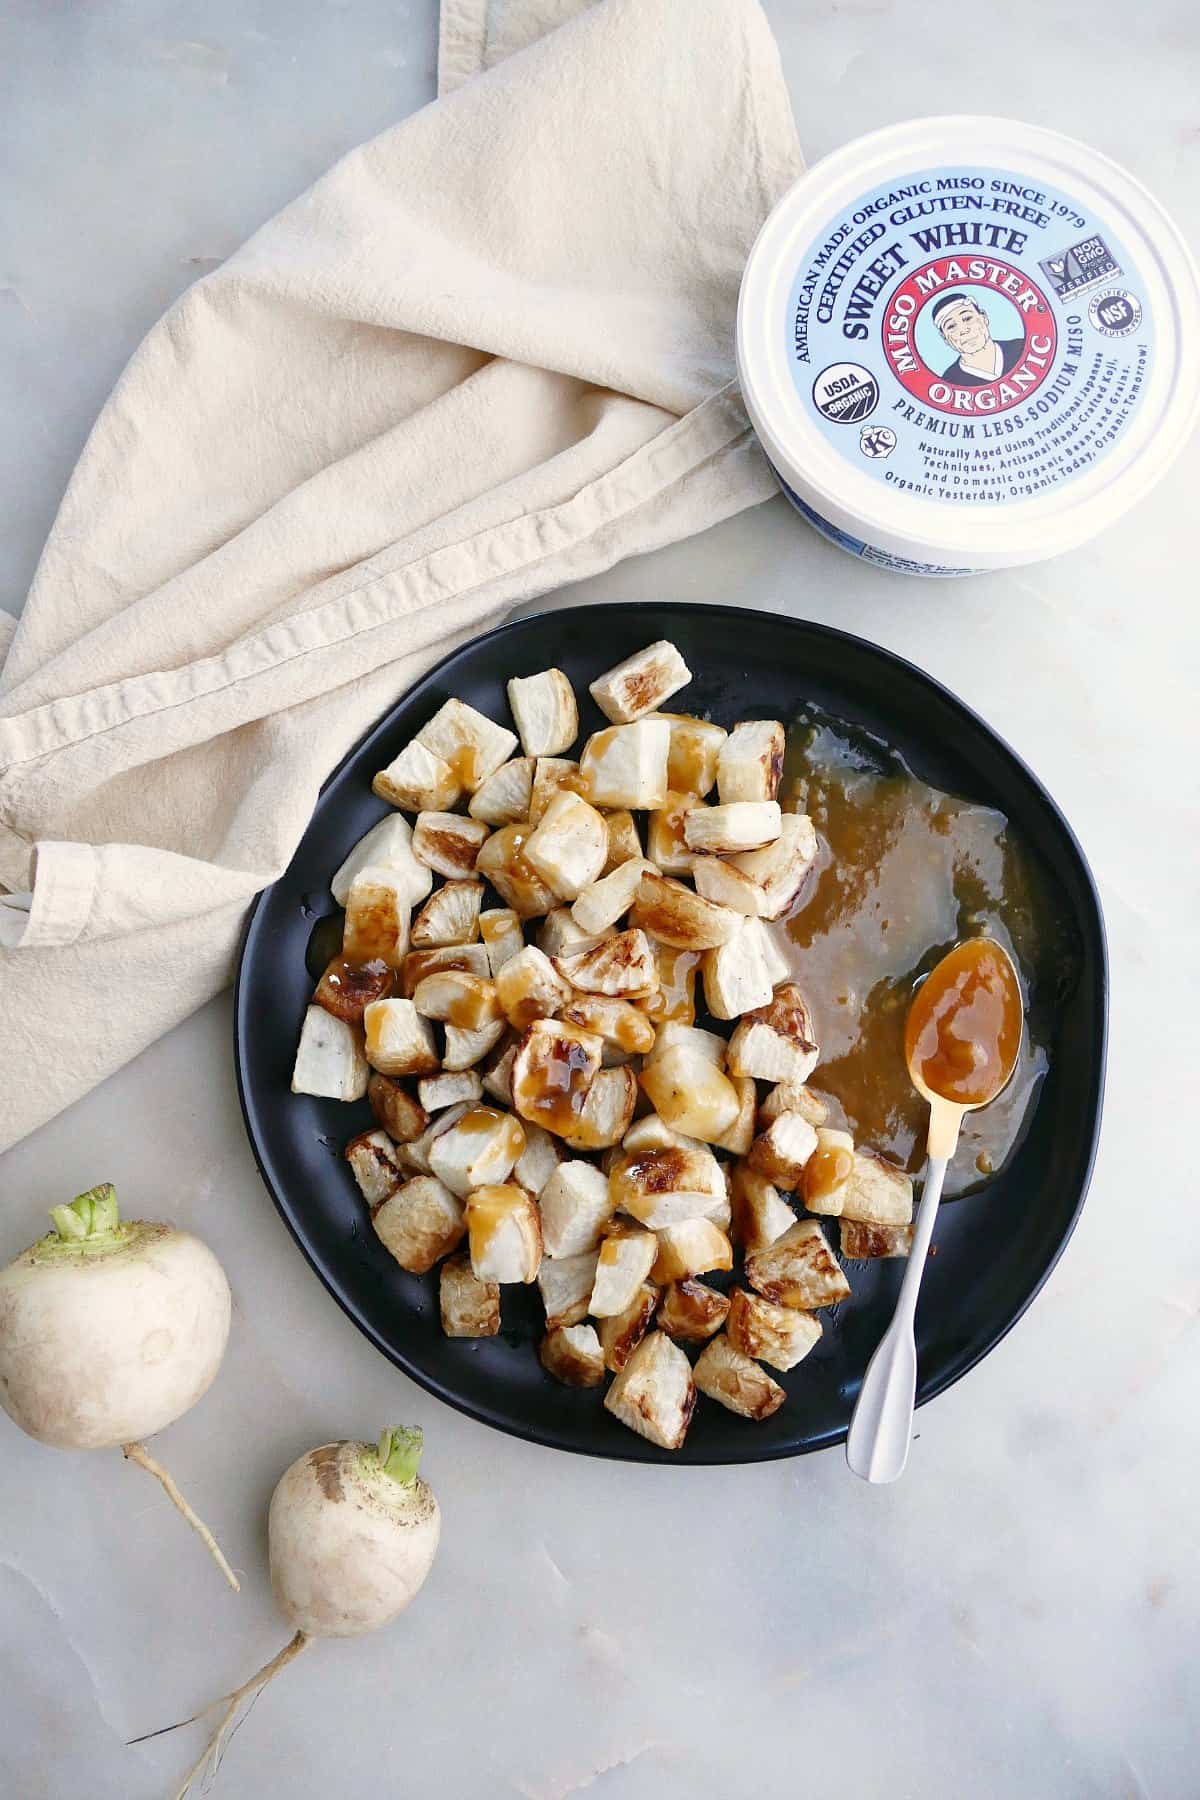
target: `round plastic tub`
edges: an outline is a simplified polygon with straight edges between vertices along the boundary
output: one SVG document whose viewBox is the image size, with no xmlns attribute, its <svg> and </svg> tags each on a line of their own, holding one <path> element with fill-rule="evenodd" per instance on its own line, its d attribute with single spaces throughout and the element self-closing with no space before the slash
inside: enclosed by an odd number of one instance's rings
<svg viewBox="0 0 1200 1800">
<path fill-rule="evenodd" d="M 867 561 L 914 574 L 954 576 L 1045 559 L 1083 543 L 1134 505 L 1165 472 L 1192 430 L 1200 403 L 1200 285 L 1185 243 L 1167 214 L 1135 179 L 1103 155 L 1049 130 L 997 119 L 963 116 L 912 121 L 859 139 L 816 164 L 781 198 L 755 241 L 743 276 L 737 322 L 737 365 L 747 411 L 785 494 L 823 536 Z"/>
</svg>

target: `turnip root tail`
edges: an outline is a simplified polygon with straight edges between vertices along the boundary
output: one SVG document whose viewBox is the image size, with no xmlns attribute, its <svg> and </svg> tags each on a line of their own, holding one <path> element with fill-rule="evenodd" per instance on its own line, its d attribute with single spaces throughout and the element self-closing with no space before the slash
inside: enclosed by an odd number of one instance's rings
<svg viewBox="0 0 1200 1800">
<path fill-rule="evenodd" d="M 235 1692 L 222 1698 L 226 1701 L 225 1711 L 199 1758 L 189 1771 L 173 1800 L 184 1800 L 197 1776 L 209 1768 L 215 1773 L 219 1763 L 225 1738 L 244 1700 L 256 1698 L 268 1683 L 317 1639 L 299 1630 L 283 1649 Z"/>
<path fill-rule="evenodd" d="M 171 1502 L 199 1537 L 233 1591 L 240 1592 L 240 1583 L 210 1530 L 195 1512 L 186 1500 L 168 1471 L 150 1455 L 141 1443 L 131 1442 L 122 1446 L 123 1455 L 155 1477 L 161 1484 Z"/>
</svg>

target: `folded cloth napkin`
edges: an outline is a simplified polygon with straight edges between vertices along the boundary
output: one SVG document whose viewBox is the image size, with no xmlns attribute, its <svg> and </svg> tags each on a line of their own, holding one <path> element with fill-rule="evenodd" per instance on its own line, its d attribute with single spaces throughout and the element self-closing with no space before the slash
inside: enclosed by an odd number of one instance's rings
<svg viewBox="0 0 1200 1800">
<path fill-rule="evenodd" d="M 711 525 L 773 491 L 733 383 L 733 328 L 740 269 L 764 216 L 801 167 L 774 41 L 753 0 L 447 0 L 440 36 L 441 99 L 345 159 L 176 304 L 137 350 L 94 429 L 68 488 L 0 679 L 0 1105 L 0 1149 L 53 1115 L 228 983 L 248 901 L 287 866 L 328 770 L 429 664 L 520 601 Z"/>
</svg>

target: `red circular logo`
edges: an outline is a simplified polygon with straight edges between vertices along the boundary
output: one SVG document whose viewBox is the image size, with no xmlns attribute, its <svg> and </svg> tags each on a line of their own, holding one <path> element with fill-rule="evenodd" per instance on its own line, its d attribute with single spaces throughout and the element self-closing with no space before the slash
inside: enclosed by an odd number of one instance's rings
<svg viewBox="0 0 1200 1800">
<path fill-rule="evenodd" d="M 883 319 L 883 344 L 888 363 L 901 385 L 923 404 L 941 412 L 962 416 L 986 415 L 1008 410 L 1033 394 L 1050 373 L 1057 344 L 1056 324 L 1045 294 L 1023 271 L 1007 263 L 977 254 L 940 257 L 911 272 L 892 294 Z"/>
</svg>

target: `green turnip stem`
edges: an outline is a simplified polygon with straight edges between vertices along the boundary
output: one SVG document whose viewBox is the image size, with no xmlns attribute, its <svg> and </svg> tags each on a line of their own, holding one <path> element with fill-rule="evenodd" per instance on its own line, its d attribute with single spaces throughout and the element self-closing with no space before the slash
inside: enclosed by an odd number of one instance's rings
<svg viewBox="0 0 1200 1800">
<path fill-rule="evenodd" d="M 239 1581 L 209 1529 L 194 1511 L 185 1499 L 168 1471 L 152 1457 L 140 1442 L 131 1442 L 122 1446 L 123 1455 L 155 1477 L 161 1484 L 169 1499 L 200 1538 L 233 1591 L 240 1592 Z"/>
<path fill-rule="evenodd" d="M 243 1701 L 258 1694 L 279 1673 L 316 1640 L 300 1630 L 282 1650 L 236 1691 L 225 1697 L 226 1709 L 200 1757 L 189 1771 L 173 1800 L 184 1800 L 197 1776 L 209 1764 L 215 1773 L 222 1751 L 224 1739 Z"/>
<path fill-rule="evenodd" d="M 103 1183 L 78 1196 L 72 1203 L 55 1207 L 50 1210 L 50 1215 L 61 1242 L 78 1242 L 116 1232 L 119 1224 L 119 1211 L 115 1187 L 110 1183 Z"/>
<path fill-rule="evenodd" d="M 423 1433 L 421 1428 L 389 1427 L 381 1433 L 376 1453 L 381 1471 L 402 1485 L 410 1485 L 416 1480 L 423 1448 Z"/>
</svg>

